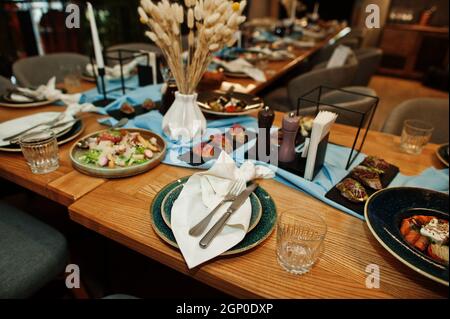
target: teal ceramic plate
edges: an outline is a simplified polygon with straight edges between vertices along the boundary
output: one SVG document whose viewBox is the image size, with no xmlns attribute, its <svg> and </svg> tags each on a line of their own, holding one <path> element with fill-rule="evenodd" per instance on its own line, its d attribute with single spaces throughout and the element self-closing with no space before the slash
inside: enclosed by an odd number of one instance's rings
<svg viewBox="0 0 450 319">
<path fill-rule="evenodd" d="M 171 190 L 163 200 L 161 205 L 162 215 L 163 219 L 167 226 L 171 227 L 171 213 L 172 207 L 174 203 L 181 193 L 182 189 L 183 189 L 183 185 L 179 185 Z M 252 213 L 249 226 L 248 232 L 252 231 L 256 227 L 260 220 L 262 215 L 262 207 L 260 202 L 257 196 L 253 192 L 250 197 L 251 204 L 252 208 Z"/>
<path fill-rule="evenodd" d="M 435 281 L 448 286 L 449 284 L 449 270 L 448 265 L 443 265 L 438 263 L 406 242 L 400 232 L 401 223 L 403 219 L 418 215 L 432 216 L 441 219 L 448 220 L 449 196 L 446 194 L 424 189 L 403 187 L 391 188 L 382 190 L 372 195 L 367 202 L 365 208 L 365 215 L 367 222 L 369 228 L 375 237 L 387 251 L 407 266 L 419 273 Z"/>
<path fill-rule="evenodd" d="M 449 165 L 449 143 L 442 145 L 436 150 L 436 154 L 438 158 L 442 163 L 448 167 Z"/>
<path fill-rule="evenodd" d="M 259 222 L 253 230 L 247 234 L 242 241 L 230 250 L 222 254 L 224 256 L 238 254 L 249 250 L 255 247 L 267 239 L 272 232 L 276 224 L 277 215 L 275 203 L 269 194 L 262 188 L 259 187 L 254 192 L 260 203 L 262 208 L 262 215 Z M 190 177 L 185 177 L 170 184 L 163 188 L 155 197 L 150 207 L 151 221 L 153 227 L 155 231 L 165 242 L 174 247 L 178 248 L 175 238 L 170 228 L 164 220 L 162 212 L 162 204 L 164 200 L 174 189 L 187 182 Z"/>
</svg>

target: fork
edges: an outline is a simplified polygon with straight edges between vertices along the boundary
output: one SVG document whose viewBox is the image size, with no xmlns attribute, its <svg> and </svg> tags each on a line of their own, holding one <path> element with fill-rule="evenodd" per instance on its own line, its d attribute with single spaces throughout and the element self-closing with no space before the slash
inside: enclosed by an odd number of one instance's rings
<svg viewBox="0 0 450 319">
<path fill-rule="evenodd" d="M 54 119 L 50 121 L 42 123 L 37 124 L 29 128 L 11 136 L 7 137 L 2 140 L 6 141 L 10 141 L 17 138 L 26 133 L 38 127 L 46 125 L 49 126 L 51 126 L 55 124 L 61 120 L 65 117 L 65 112 L 62 112 Z"/>
<path fill-rule="evenodd" d="M 205 218 L 196 225 L 189 230 L 189 235 L 196 237 L 200 236 L 204 232 L 208 226 L 212 218 L 217 212 L 225 203 L 234 201 L 239 194 L 245 189 L 246 185 L 245 178 L 240 177 L 235 180 L 233 184 L 231 185 L 227 195 L 224 198 Z"/>
</svg>

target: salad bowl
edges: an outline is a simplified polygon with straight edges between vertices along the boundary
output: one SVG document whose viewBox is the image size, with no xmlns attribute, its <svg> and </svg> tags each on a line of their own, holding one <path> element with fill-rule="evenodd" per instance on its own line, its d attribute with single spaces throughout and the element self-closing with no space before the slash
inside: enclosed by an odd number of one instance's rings
<svg viewBox="0 0 450 319">
<path fill-rule="evenodd" d="M 84 137 L 76 142 L 72 147 L 70 151 L 70 159 L 74 168 L 84 174 L 100 178 L 113 179 L 129 177 L 144 173 L 159 165 L 164 158 L 166 153 L 167 147 L 163 138 L 159 135 L 150 131 L 141 129 L 118 129 L 113 131 L 109 130 L 98 131 Z M 106 159 L 102 158 L 107 150 L 102 149 L 105 143 L 110 147 L 123 147 L 123 154 L 129 154 L 128 156 L 124 156 L 109 152 Z M 128 136 L 139 136 L 139 139 L 151 147 L 152 151 L 143 147 L 141 143 L 135 145 L 133 141 L 128 145 Z M 97 147 L 101 141 L 110 138 L 107 136 L 115 137 L 111 143 L 106 142 L 102 143 L 102 147 Z"/>
</svg>

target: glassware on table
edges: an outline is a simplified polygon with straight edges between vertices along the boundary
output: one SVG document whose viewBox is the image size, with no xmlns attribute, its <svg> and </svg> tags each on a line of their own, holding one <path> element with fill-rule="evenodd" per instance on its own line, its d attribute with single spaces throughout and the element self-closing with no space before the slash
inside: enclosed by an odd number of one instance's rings
<svg viewBox="0 0 450 319">
<path fill-rule="evenodd" d="M 65 65 L 61 67 L 64 77 L 64 86 L 66 90 L 70 93 L 74 92 L 78 92 L 81 86 L 81 67 L 79 66 L 69 65 Z"/>
<path fill-rule="evenodd" d="M 426 122 L 419 120 L 406 120 L 404 123 L 400 145 L 402 150 L 407 153 L 417 155 L 421 154 L 423 149 L 429 142 L 432 136 L 434 129 L 432 125 Z"/>
<path fill-rule="evenodd" d="M 50 130 L 46 130 L 38 133 L 32 133 L 22 136 L 19 141 L 22 152 L 31 169 L 32 173 L 37 174 L 45 174 L 58 169 L 59 163 L 58 144 L 54 132 Z"/>
<path fill-rule="evenodd" d="M 286 270 L 291 273 L 300 275 L 309 272 L 321 254 L 323 247 L 323 243 L 327 230 L 327 226 L 324 220 L 316 213 L 308 212 L 299 208 L 285 211 L 279 217 L 277 223 L 277 258 L 280 265 Z"/>
</svg>

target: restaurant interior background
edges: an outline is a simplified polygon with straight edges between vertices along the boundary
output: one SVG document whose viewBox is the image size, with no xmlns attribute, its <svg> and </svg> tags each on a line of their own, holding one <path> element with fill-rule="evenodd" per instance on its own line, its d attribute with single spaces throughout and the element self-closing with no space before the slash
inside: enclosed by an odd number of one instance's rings
<svg viewBox="0 0 450 319">
<path fill-rule="evenodd" d="M 372 124 L 372 130 L 381 131 L 384 123 L 392 110 L 404 101 L 417 98 L 437 98 L 448 99 L 448 74 L 449 60 L 448 28 L 449 0 L 358 0 L 332 1 L 320 0 L 319 14 L 321 19 L 344 21 L 352 28 L 351 36 L 341 42 L 355 49 L 380 48 L 383 53 L 374 73 L 367 86 L 377 92 L 380 102 Z M 119 292 L 142 297 L 218 297 L 229 298 L 229 295 L 169 268 L 98 234 L 68 220 L 62 212 L 66 207 L 48 200 L 2 178 L 0 184 L 0 198 L 6 198 L 31 214 L 62 231 L 68 238 L 78 263 L 83 271 L 83 283 L 91 298 L 100 298 L 106 295 Z M 84 1 L 1 0 L 0 5 L 0 75 L 9 79 L 14 83 L 13 64 L 17 61 L 31 56 L 62 52 L 76 52 L 88 56 L 94 53 L 88 19 L 81 19 L 81 29 L 67 29 L 64 25 L 67 14 L 63 9 L 71 2 L 85 8 Z M 105 48 L 124 43 L 149 42 L 145 34 L 146 29 L 140 22 L 136 8 L 140 5 L 138 0 L 90 0 L 96 10 L 97 25 L 102 44 Z M 249 20 L 267 17 L 285 19 L 287 14 L 278 0 L 250 0 L 246 12 Z M 288 84 L 290 80 L 312 68 L 313 56 L 278 80 L 260 91 L 259 95 L 270 100 L 275 92 Z M 64 287 L 64 281 L 55 280 L 35 294 L 32 298 L 71 298 L 75 297 Z M 369 29 L 365 28 L 366 6 L 373 3 L 381 8 L 381 28 Z M 314 10 L 315 0 L 301 0 L 305 7 L 297 13 L 299 18 Z M 433 13 L 424 23 L 424 14 L 431 9 Z M 156 278 L 164 278 L 163 282 Z"/>
</svg>

